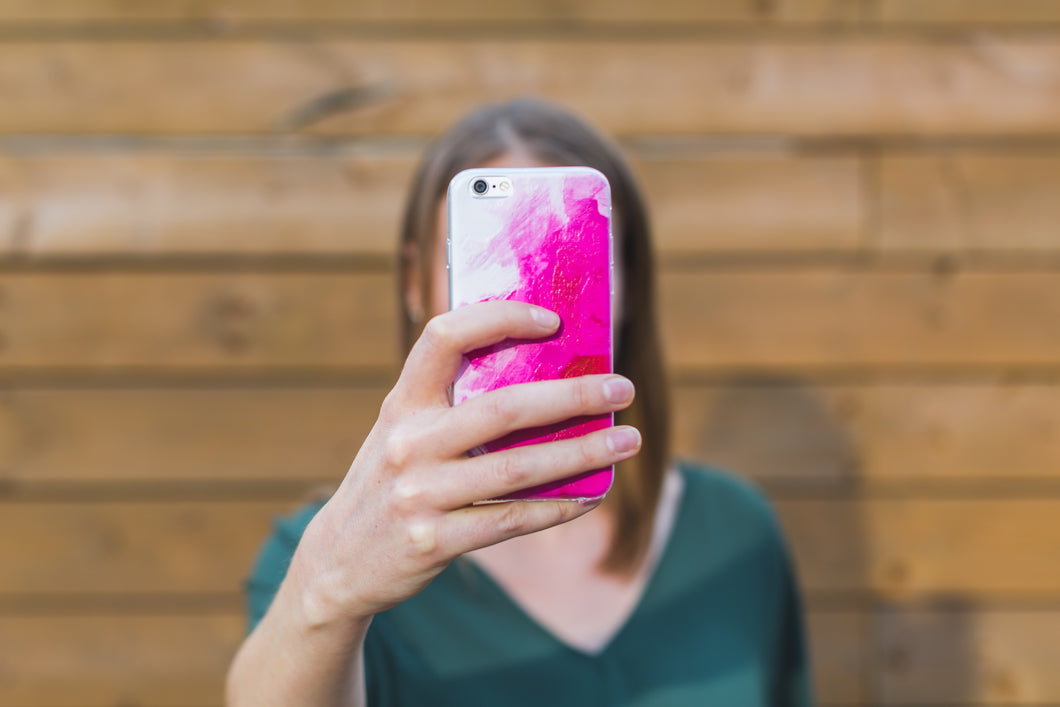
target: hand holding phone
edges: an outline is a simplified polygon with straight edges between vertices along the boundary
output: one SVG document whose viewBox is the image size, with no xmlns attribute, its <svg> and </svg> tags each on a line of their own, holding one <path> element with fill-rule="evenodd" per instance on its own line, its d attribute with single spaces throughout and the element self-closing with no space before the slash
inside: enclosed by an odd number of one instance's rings
<svg viewBox="0 0 1060 707">
<path fill-rule="evenodd" d="M 612 321 L 613 271 L 610 188 L 604 175 L 587 167 L 464 170 L 453 179 L 448 190 L 449 221 L 448 258 L 451 309 L 482 301 L 504 299 L 528 302 L 558 313 L 562 322 L 556 334 L 543 341 L 510 340 L 467 354 L 452 390 L 454 406 L 486 392 L 513 384 L 612 372 Z M 481 454 L 519 446 L 572 438 L 613 425 L 612 415 L 607 414 L 514 432 L 469 452 Z M 535 487 L 497 500 L 566 499 L 593 499 L 602 497 L 612 485 L 613 466 L 551 484 Z"/>
</svg>

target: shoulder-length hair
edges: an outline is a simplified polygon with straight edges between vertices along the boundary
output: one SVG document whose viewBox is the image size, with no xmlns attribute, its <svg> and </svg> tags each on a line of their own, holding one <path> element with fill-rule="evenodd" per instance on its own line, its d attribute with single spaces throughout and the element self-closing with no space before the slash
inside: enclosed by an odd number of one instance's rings
<svg viewBox="0 0 1060 707">
<path fill-rule="evenodd" d="M 664 474 L 669 460 L 669 411 L 667 383 L 656 322 L 653 256 L 646 205 L 632 173 L 616 145 L 584 121 L 563 108 L 538 100 L 525 98 L 474 110 L 431 144 L 416 172 L 405 210 L 401 233 L 398 283 L 405 354 L 421 332 L 434 282 L 433 256 L 437 247 L 439 206 L 453 175 L 510 153 L 529 155 L 547 164 L 589 166 L 602 172 L 610 182 L 615 220 L 616 260 L 620 261 L 624 291 L 620 323 L 615 340 L 615 370 L 632 380 L 638 393 L 632 406 L 617 416 L 618 423 L 635 425 L 642 433 L 643 443 L 640 455 L 617 466 L 615 483 L 602 507 L 607 508 L 614 518 L 614 531 L 608 551 L 600 567 L 616 575 L 634 572 L 649 547 Z M 408 293 L 418 291 L 421 301 L 410 303 Z M 419 288 L 407 287 L 418 280 Z"/>
</svg>

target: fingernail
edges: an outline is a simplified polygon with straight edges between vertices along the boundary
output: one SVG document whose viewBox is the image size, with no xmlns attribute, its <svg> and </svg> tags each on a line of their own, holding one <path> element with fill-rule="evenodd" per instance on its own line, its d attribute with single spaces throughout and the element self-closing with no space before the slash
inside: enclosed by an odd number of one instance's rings
<svg viewBox="0 0 1060 707">
<path fill-rule="evenodd" d="M 534 307 L 531 311 L 531 315 L 536 323 L 543 328 L 552 329 L 558 327 L 560 320 L 559 316 L 555 313 L 546 309 L 538 307 Z"/>
<path fill-rule="evenodd" d="M 639 432 L 636 428 L 628 427 L 619 427 L 611 430 L 608 436 L 607 442 L 608 446 L 613 453 L 623 453 L 631 451 L 639 447 L 641 440 L 641 436 Z"/>
<path fill-rule="evenodd" d="M 603 390 L 605 398 L 608 402 L 615 404 L 628 401 L 633 395 L 634 391 L 632 383 L 629 380 L 619 376 L 615 376 L 606 380 L 603 385 Z"/>
</svg>

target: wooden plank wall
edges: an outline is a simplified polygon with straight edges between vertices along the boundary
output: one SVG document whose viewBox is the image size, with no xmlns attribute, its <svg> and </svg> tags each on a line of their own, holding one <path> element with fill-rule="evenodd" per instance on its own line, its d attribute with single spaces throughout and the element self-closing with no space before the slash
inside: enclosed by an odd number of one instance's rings
<svg viewBox="0 0 1060 707">
<path fill-rule="evenodd" d="M 678 413 L 675 442 L 682 455 L 727 465 L 761 482 L 789 530 L 807 598 L 819 696 L 825 705 L 1057 705 L 1060 694 L 1060 198 L 1060 4 L 1052 0 L 576 0 L 564 3 L 292 0 L 0 1 L 0 706 L 219 706 L 223 675 L 243 632 L 239 585 L 272 518 L 344 472 L 390 380 L 395 346 L 390 250 L 403 191 L 424 140 L 477 102 L 532 92 L 565 101 L 620 137 L 651 196 L 661 252 L 663 320 Z"/>
</svg>

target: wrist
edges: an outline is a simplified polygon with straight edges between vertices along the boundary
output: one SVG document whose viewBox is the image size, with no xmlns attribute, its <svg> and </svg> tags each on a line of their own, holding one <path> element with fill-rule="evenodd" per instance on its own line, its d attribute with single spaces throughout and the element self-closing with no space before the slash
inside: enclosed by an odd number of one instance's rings
<svg viewBox="0 0 1060 707">
<path fill-rule="evenodd" d="M 318 562 L 317 548 L 326 546 L 315 541 L 319 526 L 311 522 L 291 560 L 287 575 L 280 592 L 286 594 L 285 599 L 292 616 L 300 629 L 313 633 L 337 631 L 345 635 L 356 635 L 365 633 L 372 618 L 372 613 L 359 611 L 344 601 L 341 590 L 344 584 L 328 567 L 329 562 Z"/>
</svg>

